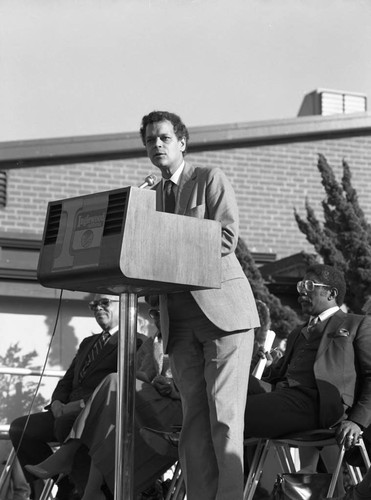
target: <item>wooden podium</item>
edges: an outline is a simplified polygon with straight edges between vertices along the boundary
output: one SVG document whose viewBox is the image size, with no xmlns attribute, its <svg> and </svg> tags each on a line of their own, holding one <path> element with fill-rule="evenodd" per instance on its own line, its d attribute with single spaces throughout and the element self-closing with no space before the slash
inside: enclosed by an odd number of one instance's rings
<svg viewBox="0 0 371 500">
<path fill-rule="evenodd" d="M 220 288 L 221 276 L 221 226 L 219 222 L 160 212 L 156 212 L 156 191 L 131 187 L 49 202 L 38 266 L 38 280 L 43 286 L 68 290 L 120 295 L 120 329 L 118 347 L 118 392 L 116 422 L 116 467 L 115 500 L 133 499 L 133 450 L 136 364 L 135 360 L 138 296 L 213 288 Z"/>
</svg>

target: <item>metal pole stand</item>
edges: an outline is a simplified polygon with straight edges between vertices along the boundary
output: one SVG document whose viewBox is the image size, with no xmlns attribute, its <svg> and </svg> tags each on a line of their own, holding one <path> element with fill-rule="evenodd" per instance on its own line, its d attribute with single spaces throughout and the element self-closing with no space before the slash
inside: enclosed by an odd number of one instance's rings
<svg viewBox="0 0 371 500">
<path fill-rule="evenodd" d="M 134 466 L 133 462 L 134 452 L 134 423 L 135 401 L 136 357 L 137 318 L 138 302 L 137 294 L 132 293 L 124 293 L 120 295 L 120 325 L 118 343 L 118 361 L 117 372 L 118 376 L 116 422 L 115 483 L 115 500 L 133 500 L 133 478 Z"/>
</svg>

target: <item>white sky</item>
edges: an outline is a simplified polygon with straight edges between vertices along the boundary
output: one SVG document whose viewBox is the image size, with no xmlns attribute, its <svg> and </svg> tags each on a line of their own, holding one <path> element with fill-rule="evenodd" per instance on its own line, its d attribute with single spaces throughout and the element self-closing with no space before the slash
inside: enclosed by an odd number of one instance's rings
<svg viewBox="0 0 371 500">
<path fill-rule="evenodd" d="M 167 109 L 179 113 L 188 126 L 207 125 L 296 117 L 304 95 L 318 87 L 364 93 L 370 98 L 371 78 L 371 0 L 0 0 L 0 141 L 137 131 L 143 114 L 155 109 Z"/>
</svg>

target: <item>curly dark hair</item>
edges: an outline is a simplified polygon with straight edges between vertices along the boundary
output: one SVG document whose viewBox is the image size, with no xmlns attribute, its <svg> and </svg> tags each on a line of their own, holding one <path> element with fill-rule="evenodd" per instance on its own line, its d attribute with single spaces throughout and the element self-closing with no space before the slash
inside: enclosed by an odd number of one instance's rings
<svg viewBox="0 0 371 500">
<path fill-rule="evenodd" d="M 189 133 L 187 128 L 179 116 L 173 113 L 165 111 L 153 111 L 142 118 L 142 121 L 140 129 L 140 133 L 143 144 L 146 145 L 145 140 L 146 129 L 147 125 L 154 123 L 160 122 L 166 120 L 172 123 L 174 130 L 176 136 L 179 140 L 185 138 L 186 142 L 185 150 L 183 154 L 185 154 L 187 149 L 188 141 L 189 137 Z"/>
<path fill-rule="evenodd" d="M 309 266 L 306 270 L 306 274 L 311 274 L 315 276 L 319 281 L 321 283 L 328 285 L 332 288 L 336 288 L 338 292 L 336 299 L 336 302 L 339 307 L 343 304 L 346 292 L 346 284 L 343 272 L 335 267 L 323 264 L 316 264 Z"/>
</svg>

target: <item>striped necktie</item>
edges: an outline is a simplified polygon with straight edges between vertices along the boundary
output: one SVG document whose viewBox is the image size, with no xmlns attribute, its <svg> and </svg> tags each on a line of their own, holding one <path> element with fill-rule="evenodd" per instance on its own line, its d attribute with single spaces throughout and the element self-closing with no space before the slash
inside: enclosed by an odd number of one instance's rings
<svg viewBox="0 0 371 500">
<path fill-rule="evenodd" d="M 169 180 L 167 180 L 164 187 L 165 191 L 164 202 L 165 200 L 164 206 L 165 204 L 165 212 L 172 213 L 176 212 L 175 211 L 175 198 L 174 185 L 173 181 Z"/>
<path fill-rule="evenodd" d="M 87 370 L 97 357 L 103 348 L 110 336 L 110 333 L 107 331 L 103 331 L 99 336 L 89 352 L 85 362 L 79 374 L 79 382 L 83 379 L 85 375 Z"/>
<path fill-rule="evenodd" d="M 318 322 L 319 321 L 319 317 L 317 316 L 315 317 L 311 317 L 308 323 L 308 325 L 307 329 L 309 330 L 313 328 Z"/>
</svg>

